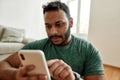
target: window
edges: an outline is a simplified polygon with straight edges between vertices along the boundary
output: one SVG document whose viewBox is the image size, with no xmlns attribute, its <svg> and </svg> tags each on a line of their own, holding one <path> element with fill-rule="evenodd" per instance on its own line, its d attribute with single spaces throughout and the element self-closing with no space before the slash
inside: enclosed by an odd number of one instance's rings
<svg viewBox="0 0 120 80">
<path fill-rule="evenodd" d="M 70 8 L 71 16 L 73 17 L 74 23 L 73 27 L 71 31 L 72 33 L 78 35 L 78 36 L 82 34 L 82 35 L 86 35 L 87 37 L 88 32 L 89 22 L 90 8 L 90 0 L 61 0 L 61 1 L 66 3 Z"/>
</svg>

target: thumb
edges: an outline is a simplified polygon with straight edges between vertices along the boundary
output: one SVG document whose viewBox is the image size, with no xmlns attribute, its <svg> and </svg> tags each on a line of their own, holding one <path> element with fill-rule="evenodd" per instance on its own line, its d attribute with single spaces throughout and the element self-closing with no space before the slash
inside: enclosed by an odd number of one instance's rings
<svg viewBox="0 0 120 80">
<path fill-rule="evenodd" d="M 35 66 L 33 65 L 27 65 L 23 67 L 19 67 L 19 71 L 18 72 L 19 76 L 23 76 L 27 75 L 27 73 L 35 68 Z"/>
<path fill-rule="evenodd" d="M 53 65 L 56 61 L 60 61 L 57 59 L 54 59 L 47 61 L 48 66 L 49 66 Z"/>
</svg>

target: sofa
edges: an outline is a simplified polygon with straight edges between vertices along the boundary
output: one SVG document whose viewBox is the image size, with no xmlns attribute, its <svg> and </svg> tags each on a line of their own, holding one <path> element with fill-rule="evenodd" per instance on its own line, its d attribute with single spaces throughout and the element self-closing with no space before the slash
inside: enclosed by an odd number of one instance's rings
<svg viewBox="0 0 120 80">
<path fill-rule="evenodd" d="M 24 29 L 20 29 L 11 27 L 7 27 L 7 26 L 0 25 L 0 60 L 2 60 L 12 54 L 20 50 L 23 46 L 32 41 L 34 41 L 34 39 L 31 39 L 25 38 L 25 30 Z"/>
</svg>

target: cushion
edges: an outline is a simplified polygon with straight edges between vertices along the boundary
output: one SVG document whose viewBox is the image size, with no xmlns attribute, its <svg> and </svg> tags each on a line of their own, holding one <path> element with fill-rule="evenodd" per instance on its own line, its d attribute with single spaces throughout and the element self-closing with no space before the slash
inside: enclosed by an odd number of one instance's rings
<svg viewBox="0 0 120 80">
<path fill-rule="evenodd" d="M 11 55 L 13 54 L 6 54 L 4 55 L 0 54 L 0 61 L 4 60 L 5 59 Z"/>
<path fill-rule="evenodd" d="M 4 30 L 3 35 L 1 39 L 1 41 L 6 42 L 22 42 L 25 34 L 25 30 L 23 29 L 19 29 L 8 27 L 7 26 Z"/>
<path fill-rule="evenodd" d="M 0 54 L 3 54 L 14 53 L 21 49 L 24 45 L 23 43 L 11 43 L 7 42 L 9 43 L 5 42 L 7 43 L 3 42 L 0 42 Z"/>
<path fill-rule="evenodd" d="M 0 39 L 1 39 L 3 32 L 4 27 L 1 25 L 0 26 Z"/>
<path fill-rule="evenodd" d="M 13 54 L 9 54 L 1 55 L 0 53 L 0 61 L 1 61 L 5 59 L 11 55 Z"/>
</svg>

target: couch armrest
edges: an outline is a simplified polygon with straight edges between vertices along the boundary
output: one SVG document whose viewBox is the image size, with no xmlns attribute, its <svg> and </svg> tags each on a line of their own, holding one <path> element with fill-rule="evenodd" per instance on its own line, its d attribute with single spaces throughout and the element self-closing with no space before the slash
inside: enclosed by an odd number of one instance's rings
<svg viewBox="0 0 120 80">
<path fill-rule="evenodd" d="M 24 38 L 22 42 L 23 43 L 25 44 L 35 41 L 35 39 L 29 38 Z"/>
</svg>

